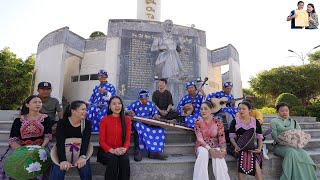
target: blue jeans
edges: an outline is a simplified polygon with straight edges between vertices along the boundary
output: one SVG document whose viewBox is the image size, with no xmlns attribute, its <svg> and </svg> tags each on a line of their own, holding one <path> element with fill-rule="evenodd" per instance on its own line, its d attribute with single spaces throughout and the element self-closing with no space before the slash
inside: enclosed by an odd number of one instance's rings
<svg viewBox="0 0 320 180">
<path fill-rule="evenodd" d="M 81 180 L 92 180 L 92 175 L 90 163 L 90 160 L 87 160 L 86 165 L 79 169 L 78 169 L 80 177 Z M 54 164 L 53 168 L 51 173 L 50 180 L 64 180 L 66 171 L 62 171 L 58 165 Z"/>
</svg>

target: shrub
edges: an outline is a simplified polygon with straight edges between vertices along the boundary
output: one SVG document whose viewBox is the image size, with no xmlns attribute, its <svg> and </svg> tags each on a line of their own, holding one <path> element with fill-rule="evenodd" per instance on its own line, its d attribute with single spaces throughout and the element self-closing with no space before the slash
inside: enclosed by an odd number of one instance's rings
<svg viewBox="0 0 320 180">
<path fill-rule="evenodd" d="M 289 93 L 283 93 L 279 95 L 276 101 L 275 106 L 279 103 L 281 102 L 285 102 L 289 104 L 291 108 L 290 113 L 290 115 L 294 115 L 298 116 L 301 115 L 305 115 L 304 108 L 302 105 L 301 101 L 294 95 Z"/>
<path fill-rule="evenodd" d="M 317 121 L 320 121 L 320 99 L 311 99 L 310 102 L 312 104 L 306 107 L 306 111 L 308 114 L 309 115 L 315 117 L 317 117 Z"/>
<path fill-rule="evenodd" d="M 276 109 L 271 107 L 264 107 L 261 109 L 256 109 L 263 114 L 275 114 L 276 113 Z"/>
</svg>

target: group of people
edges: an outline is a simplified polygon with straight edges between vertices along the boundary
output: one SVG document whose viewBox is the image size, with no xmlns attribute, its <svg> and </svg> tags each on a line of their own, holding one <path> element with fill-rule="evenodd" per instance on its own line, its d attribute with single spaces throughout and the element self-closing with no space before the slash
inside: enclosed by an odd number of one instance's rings
<svg viewBox="0 0 320 180">
<path fill-rule="evenodd" d="M 287 17 L 287 21 L 291 21 L 291 29 L 304 29 L 302 28 L 309 29 L 318 29 L 319 24 L 318 20 L 318 16 L 315 9 L 314 5 L 311 3 L 310 2 L 307 6 L 307 10 L 306 10 L 308 14 L 308 18 L 309 26 L 305 27 L 297 26 L 295 20 L 296 17 L 297 19 L 298 14 L 294 12 L 296 11 L 294 10 L 291 11 L 289 16 Z M 304 6 L 305 5 L 303 1 L 299 1 L 297 4 L 298 9 L 296 10 L 303 10 Z"/>
<path fill-rule="evenodd" d="M 56 125 L 56 144 L 58 163 L 54 165 L 39 178 L 46 179 L 64 179 L 66 171 L 73 167 L 78 168 L 81 180 L 92 179 L 89 150 L 91 132 L 99 132 L 99 141 L 100 147 L 97 154 L 97 161 L 106 166 L 105 179 L 117 179 L 126 180 L 130 179 L 130 163 L 128 155 L 131 133 L 133 129 L 134 145 L 134 161 L 142 161 L 142 151 L 148 152 L 148 158 L 165 160 L 169 157 L 164 153 L 166 133 L 164 128 L 150 125 L 130 119 L 130 115 L 152 119 L 174 119 L 178 120 L 187 127 L 193 128 L 197 139 L 195 143 L 195 154 L 197 158 L 194 167 L 193 180 L 208 180 L 208 162 L 211 157 L 213 171 L 216 179 L 230 179 L 226 162 L 224 158 L 227 154 L 228 138 L 234 149 L 234 155 L 238 161 L 238 179 L 243 179 L 245 175 L 251 175 L 262 180 L 263 145 L 264 138 L 261 125 L 263 121 L 262 114 L 253 109 L 251 99 L 246 99 L 235 106 L 235 100 L 231 93 L 233 85 L 230 81 L 223 84 L 223 90 L 206 95 L 201 87 L 197 90 L 196 82 L 186 82 L 187 93 L 180 101 L 175 111 L 173 107 L 172 94 L 166 89 L 167 79 L 159 79 L 159 89 L 152 94 L 152 101 L 148 99 L 150 95 L 148 89 L 141 89 L 138 93 L 138 99 L 125 107 L 121 98 L 116 95 L 115 87 L 107 81 L 108 73 L 102 69 L 98 73 L 100 84 L 95 87 L 88 102 L 78 100 L 70 103 L 62 114 L 62 108 L 56 100 L 50 96 L 51 86 L 50 82 L 41 82 L 38 86 L 39 94 L 30 96 L 23 102 L 20 117 L 16 118 L 11 129 L 9 141 L 10 148 L 3 157 L 4 160 L 13 150 L 25 145 L 38 145 L 50 149 L 48 145 Z M 306 177 L 311 180 L 316 179 L 315 164 L 305 150 L 281 145 L 275 143 L 274 154 L 284 157 L 282 179 L 302 179 Z M 292 129 L 300 129 L 298 122 L 289 118 L 289 105 L 281 102 L 277 107 L 278 117 L 271 121 L 273 139 L 277 142 L 278 135 L 284 131 Z M 72 164 L 67 160 L 66 155 L 65 143 L 68 138 L 81 138 L 79 158 Z M 258 144 L 252 149 L 245 149 L 239 141 L 242 136 L 246 136 L 250 131 Z M 214 98 L 227 98 L 226 106 L 213 114 L 213 109 L 217 104 L 212 103 Z M 0 165 L 0 179 L 9 179 L 3 170 L 3 159 Z M 55 124 L 56 112 L 58 112 L 59 121 Z M 42 91 L 46 92 L 46 97 L 43 96 Z M 49 102 L 50 106 L 44 105 Z"/>
</svg>

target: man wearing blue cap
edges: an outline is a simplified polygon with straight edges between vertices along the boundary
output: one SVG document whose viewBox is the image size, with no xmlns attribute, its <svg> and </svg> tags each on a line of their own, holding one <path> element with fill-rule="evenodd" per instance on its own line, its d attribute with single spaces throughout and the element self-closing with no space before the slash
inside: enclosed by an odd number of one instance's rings
<svg viewBox="0 0 320 180">
<path fill-rule="evenodd" d="M 145 151 L 149 152 L 149 158 L 156 159 L 164 160 L 168 157 L 163 154 L 165 142 L 165 131 L 163 128 L 154 126 L 147 125 L 141 122 L 133 122 L 134 130 L 134 144 L 135 148 L 134 161 L 142 161 L 142 156 L 141 151 Z M 141 89 L 139 92 L 139 99 L 131 103 L 126 109 L 127 113 L 132 116 L 136 116 L 145 118 L 156 119 L 160 117 L 159 113 L 156 108 L 156 106 L 153 102 L 148 100 L 149 98 L 149 93 L 147 89 Z"/>
<path fill-rule="evenodd" d="M 180 101 L 178 105 L 177 109 L 180 115 L 185 117 L 185 125 L 191 128 L 194 128 L 194 122 L 197 118 L 201 116 L 200 113 L 200 107 L 204 99 L 205 94 L 203 90 L 200 87 L 199 92 L 203 93 L 202 94 L 198 93 L 197 95 L 196 90 L 197 90 L 195 82 L 190 82 L 186 83 L 186 88 L 188 92 L 188 94 L 183 97 Z"/>
<path fill-rule="evenodd" d="M 226 102 L 226 107 L 221 109 L 220 110 L 217 114 L 221 112 L 222 113 L 226 112 L 233 116 L 234 118 L 237 112 L 238 112 L 238 108 L 236 107 L 235 106 L 235 101 L 233 95 L 231 94 L 232 86 L 233 88 L 233 83 L 229 82 L 227 82 L 223 84 L 223 89 L 224 90 L 209 94 L 206 98 L 206 100 L 210 101 L 213 98 L 219 98 L 226 97 L 228 100 L 227 104 Z M 230 126 L 230 120 L 231 122 L 232 118 L 228 118 L 228 123 Z"/>
<path fill-rule="evenodd" d="M 100 82 L 100 84 L 96 86 L 95 87 L 91 96 L 89 100 L 88 101 L 89 105 L 87 109 L 87 119 L 91 121 L 92 123 L 92 127 L 91 131 L 94 132 L 99 132 L 99 127 L 100 119 L 106 115 L 108 110 L 108 103 L 111 97 L 116 95 L 116 90 L 114 86 L 107 81 L 108 75 L 108 73 L 104 70 L 99 70 L 98 73 L 98 78 Z"/>
</svg>

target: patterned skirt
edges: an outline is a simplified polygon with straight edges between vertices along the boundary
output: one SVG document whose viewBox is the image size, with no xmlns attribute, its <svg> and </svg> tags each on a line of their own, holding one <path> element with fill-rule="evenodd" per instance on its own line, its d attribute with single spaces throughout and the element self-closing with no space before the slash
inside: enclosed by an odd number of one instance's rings
<svg viewBox="0 0 320 180">
<path fill-rule="evenodd" d="M 262 153 L 254 153 L 250 151 L 241 151 L 239 156 L 238 159 L 239 163 L 238 172 L 245 174 L 252 175 L 250 176 L 255 176 L 256 170 L 256 168 L 255 163 L 259 164 L 259 165 L 262 170 L 262 159 L 263 161 Z"/>
<path fill-rule="evenodd" d="M 145 124 L 141 122 L 135 122 L 134 125 L 135 128 L 138 133 L 139 147 L 141 151 L 156 152 L 162 152 L 164 151 L 165 141 L 165 131 L 164 129 L 160 127 L 150 126 Z"/>
<path fill-rule="evenodd" d="M 106 116 L 106 115 L 108 111 L 108 107 L 109 106 L 105 105 L 101 108 L 97 105 L 93 104 L 94 105 L 90 105 L 87 110 L 87 119 L 91 121 L 92 125 L 91 132 L 99 132 L 99 127 L 100 121 L 102 117 Z"/>
</svg>

